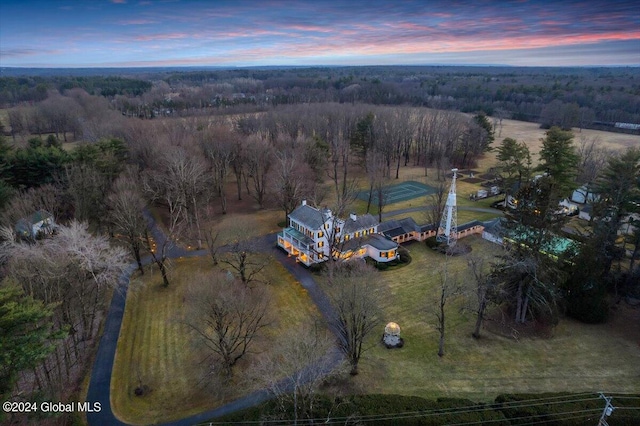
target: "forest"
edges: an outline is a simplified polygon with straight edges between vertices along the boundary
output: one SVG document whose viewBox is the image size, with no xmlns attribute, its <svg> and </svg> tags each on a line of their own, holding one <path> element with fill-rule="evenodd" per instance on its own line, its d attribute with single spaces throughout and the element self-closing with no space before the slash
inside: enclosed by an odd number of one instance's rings
<svg viewBox="0 0 640 426">
<path fill-rule="evenodd" d="M 554 68 L 411 66 L 387 67 L 257 68 L 229 69 L 207 69 L 179 72 L 163 69 L 118 70 L 118 76 L 97 76 L 85 70 L 61 71 L 62 75 L 13 76 L 18 70 L 4 69 L 0 78 L 0 105 L 10 106 L 25 102 L 37 102 L 45 99 L 49 90 L 61 92 L 78 87 L 91 94 L 109 97 L 117 109 L 125 114 L 149 118 L 158 115 L 186 116 L 204 110 L 224 110 L 227 115 L 231 108 L 239 112 L 258 111 L 276 105 L 325 102 L 420 106 L 466 112 L 484 111 L 489 116 L 536 122 L 547 128 L 556 125 L 566 129 L 573 127 L 625 131 L 615 127 L 615 123 L 640 124 L 640 75 L 637 68 Z"/>
<path fill-rule="evenodd" d="M 387 355 L 377 341 L 377 331 L 391 315 L 405 320 L 408 341 L 434 340 L 419 345 L 446 360 L 445 342 L 486 342 L 505 355 L 519 344 L 537 355 L 536 337 L 560 328 L 557 324 L 602 324 L 613 319 L 627 302 L 640 300 L 640 146 L 640 70 L 633 68 L 397 67 L 266 68 L 122 71 L 118 74 L 14 75 L 0 77 L 0 331 L 3 339 L 0 363 L 0 394 L 3 401 L 44 400 L 69 401 L 85 399 L 93 359 L 112 298 L 128 297 L 122 337 L 113 377 L 128 391 L 112 395 L 118 414 L 139 424 L 208 409 L 260 384 L 274 396 L 273 415 L 286 419 L 318 416 L 314 403 L 339 404 L 325 395 L 335 390 L 366 389 L 377 363 Z M 393 206 L 384 203 L 384 189 L 395 182 L 419 178 L 436 189 L 436 193 L 413 203 L 429 211 L 423 220 L 438 226 L 454 166 L 468 175 L 486 173 L 502 187 L 503 211 L 488 200 L 477 203 L 460 190 L 459 205 L 487 210 L 491 218 L 501 217 L 505 232 L 527 237 L 501 246 L 473 240 L 473 257 L 432 251 L 433 241 L 409 247 L 413 263 L 390 270 L 370 262 L 346 266 L 331 257 L 324 267 L 306 271 L 334 309 L 335 316 L 323 317 L 287 270 L 286 256 L 274 255 L 270 239 L 300 203 L 330 208 L 336 216 L 374 214 L 380 223 Z M 165 347 L 163 341 L 136 334 L 130 316 L 139 314 L 148 328 L 156 316 L 173 344 L 164 351 L 194 381 L 177 385 L 158 384 L 153 378 L 162 362 L 136 353 L 133 342 L 145 348 Z M 579 225 L 557 208 L 581 186 L 594 195 L 590 220 Z M 526 143 L 502 128 L 515 120 L 536 123 L 543 137 Z M 297 324 L 299 346 L 272 353 L 268 339 L 292 339 L 287 321 Z M 513 330 L 504 342 L 480 338 L 494 331 L 499 317 Z M 573 240 L 572 250 L 550 255 L 547 246 L 559 236 Z M 628 138 L 616 145 L 599 139 L 603 129 Z M 158 401 L 171 387 L 187 393 L 183 400 Z M 409 346 L 402 365 L 424 370 Z M 44 420 L 64 424 L 84 420 L 78 415 Z M 296 399 L 278 381 L 284 376 L 293 381 Z M 339 367 L 326 354 L 334 351 L 347 361 Z M 391 290 L 403 306 L 384 305 Z M 167 315 L 151 303 L 161 299 L 167 302 Z M 639 391 L 626 380 L 619 391 Z M 450 328 L 463 323 L 470 329 L 457 333 Z M 634 349 L 626 348 L 620 359 L 631 359 Z M 369 191 L 369 202 L 356 198 L 361 191 Z M 461 183 L 461 188 L 475 190 L 481 186 Z M 239 331 L 230 341 L 224 329 Z M 305 370 L 312 380 L 291 373 Z M 631 339 L 640 331 L 630 324 Z"/>
</svg>

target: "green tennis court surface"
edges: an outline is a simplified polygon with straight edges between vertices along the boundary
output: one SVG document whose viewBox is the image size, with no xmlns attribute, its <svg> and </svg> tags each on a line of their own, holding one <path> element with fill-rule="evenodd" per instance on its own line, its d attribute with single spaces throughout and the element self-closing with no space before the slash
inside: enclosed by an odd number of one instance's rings
<svg viewBox="0 0 640 426">
<path fill-rule="evenodd" d="M 383 204 L 386 205 L 404 201 L 432 194 L 436 192 L 436 189 L 422 183 L 414 181 L 408 181 L 397 184 L 384 187 L 382 195 Z M 369 198 L 369 191 L 360 191 L 358 194 L 358 198 L 367 202 Z M 372 204 L 378 206 L 378 192 L 374 189 L 372 196 Z"/>
</svg>

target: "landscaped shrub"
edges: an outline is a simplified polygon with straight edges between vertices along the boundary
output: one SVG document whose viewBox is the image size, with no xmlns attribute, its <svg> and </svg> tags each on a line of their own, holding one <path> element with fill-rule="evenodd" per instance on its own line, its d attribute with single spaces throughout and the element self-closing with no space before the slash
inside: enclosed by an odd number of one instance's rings
<svg viewBox="0 0 640 426">
<path fill-rule="evenodd" d="M 392 262 L 387 263 L 381 262 L 376 262 L 376 265 L 375 265 L 377 269 L 383 271 L 388 269 L 390 265 L 388 264 Z"/>
<path fill-rule="evenodd" d="M 401 246 L 399 246 L 398 251 L 399 259 L 398 259 L 400 263 L 404 264 L 408 264 L 410 263 L 412 259 L 407 249 Z"/>
<path fill-rule="evenodd" d="M 577 395 L 566 393 L 549 393 L 545 394 L 507 394 L 498 396 L 495 401 L 498 405 L 493 408 L 502 412 L 506 418 L 510 419 L 511 424 L 515 425 L 520 424 L 542 423 L 546 425 L 569 426 L 580 426 L 586 424 L 597 424 L 605 404 L 604 400 L 600 399 L 597 394 L 588 395 L 582 394 Z M 628 426 L 640 424 L 640 410 L 625 410 L 624 408 L 613 413 L 607 420 L 608 425 Z M 640 408 L 640 398 L 625 398 L 616 400 L 614 395 L 613 406 Z M 575 412 L 586 415 L 580 417 Z M 573 416 L 567 413 L 574 412 Z M 542 399 L 547 401 L 537 402 Z"/>
<path fill-rule="evenodd" d="M 567 315 L 572 317 L 580 321 L 591 324 L 604 323 L 608 317 L 609 309 L 606 293 L 603 288 L 602 291 L 594 290 L 581 292 L 579 295 L 572 296 L 567 298 Z"/>
<path fill-rule="evenodd" d="M 434 236 L 427 238 L 425 241 L 425 243 L 429 248 L 434 249 L 440 245 L 435 236 Z"/>
<path fill-rule="evenodd" d="M 325 262 L 321 262 L 323 263 L 314 263 L 310 265 L 308 269 L 313 273 L 318 274 L 322 273 L 326 268 L 326 266 Z"/>
<path fill-rule="evenodd" d="M 348 417 L 352 420 L 351 424 L 356 424 L 360 417 L 369 416 L 367 424 L 420 426 L 450 424 L 486 424 L 506 426 L 528 424 L 540 424 L 560 426 L 574 426 L 597 423 L 605 403 L 597 394 L 546 393 L 548 394 L 505 394 L 497 397 L 494 404 L 483 404 L 460 398 L 439 398 L 435 400 L 411 396 L 371 394 L 365 395 L 357 395 L 335 398 L 325 395 L 319 395 L 311 415 L 314 418 L 328 419 L 333 423 L 343 423 Z M 259 405 L 221 418 L 211 419 L 218 424 L 227 424 L 268 419 L 291 419 L 292 407 L 282 407 L 273 400 Z M 614 394 L 612 404 L 617 408 L 607 420 L 610 426 L 634 426 L 640 424 L 640 395 L 626 395 L 617 399 Z"/>
</svg>

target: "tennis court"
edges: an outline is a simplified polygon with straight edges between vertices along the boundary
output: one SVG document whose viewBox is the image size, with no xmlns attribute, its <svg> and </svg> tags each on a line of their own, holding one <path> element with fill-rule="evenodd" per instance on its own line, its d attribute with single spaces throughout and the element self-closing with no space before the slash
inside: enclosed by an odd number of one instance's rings
<svg viewBox="0 0 640 426">
<path fill-rule="evenodd" d="M 432 194 L 436 192 L 436 189 L 422 183 L 414 181 L 409 181 L 384 187 L 382 196 L 383 198 L 383 204 L 386 205 L 404 201 Z M 358 193 L 358 198 L 367 202 L 369 198 L 369 191 L 362 191 Z M 378 205 L 378 192 L 374 190 L 372 196 L 372 204 L 376 206 Z"/>
</svg>

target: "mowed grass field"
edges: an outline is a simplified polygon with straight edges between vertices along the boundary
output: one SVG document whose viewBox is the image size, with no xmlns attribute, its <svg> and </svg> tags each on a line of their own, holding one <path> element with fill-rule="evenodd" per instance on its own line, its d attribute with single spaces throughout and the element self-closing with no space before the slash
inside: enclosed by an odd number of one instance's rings
<svg viewBox="0 0 640 426">
<path fill-rule="evenodd" d="M 390 294 L 384 308 L 384 322 L 393 321 L 400 325 L 405 344 L 401 349 L 388 350 L 379 341 L 384 325 L 368 339 L 369 349 L 363 356 L 359 375 L 352 379 L 350 392 L 383 393 L 432 397 L 453 396 L 488 402 L 502 392 L 576 392 L 606 390 L 618 392 L 640 392 L 640 310 L 621 306 L 606 325 L 586 325 L 563 317 L 550 338 L 525 337 L 514 332 L 513 336 L 497 335 L 483 329 L 481 339 L 475 340 L 471 336 L 475 322 L 473 284 L 467 272 L 467 259 L 472 255 L 491 259 L 500 248 L 476 235 L 463 240 L 474 248 L 470 254 L 451 259 L 448 266 L 450 277 L 457 276 L 465 291 L 464 295 L 451 300 L 446 306 L 447 321 L 445 355 L 442 359 L 437 356 L 439 334 L 436 328 L 435 312 L 444 257 L 419 243 L 408 244 L 413 261 L 407 267 L 381 272 L 379 281 L 370 284 L 373 291 L 380 289 Z"/>
<path fill-rule="evenodd" d="M 200 258 L 175 260 L 171 272 L 171 285 L 167 288 L 161 287 L 161 279 L 157 270 L 151 270 L 141 278 L 136 278 L 129 291 L 122 328 L 119 338 L 111 384 L 112 406 L 117 417 L 130 424 L 147 424 L 178 419 L 215 407 L 255 390 L 259 385 L 248 378 L 252 357 L 284 342 L 279 342 L 278 338 L 290 327 L 316 324 L 320 319 L 319 313 L 304 290 L 278 262 L 270 261 L 262 276 L 270 284 L 257 284 L 266 286 L 274 308 L 271 326 L 263 338 L 256 341 L 251 353 L 238 366 L 233 380 L 222 384 L 202 380 L 204 367 L 201 361 L 206 354 L 194 344 L 181 321 L 185 312 L 185 295 L 192 273 L 210 271 L 213 267 L 208 257 Z M 134 391 L 140 384 L 148 386 L 150 391 L 143 396 L 135 396 Z"/>
</svg>

